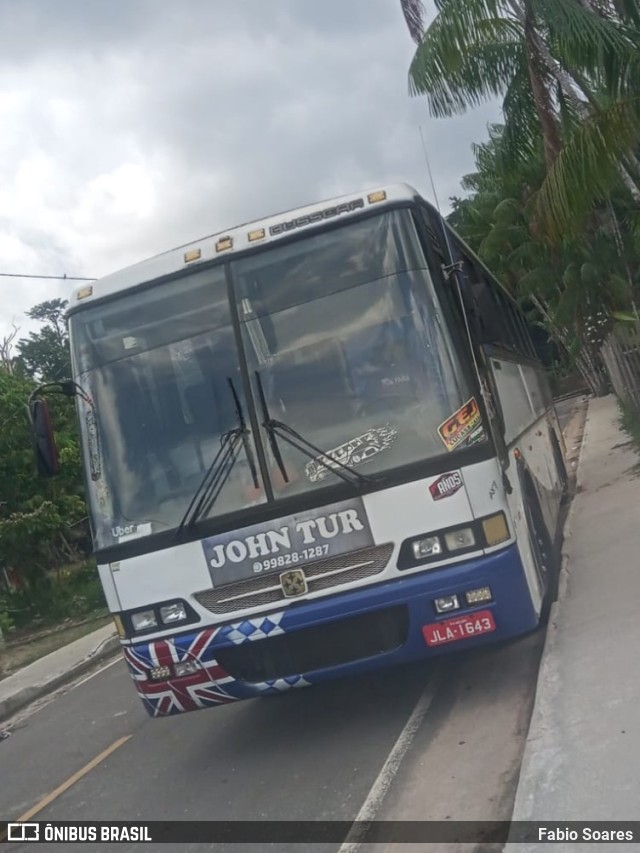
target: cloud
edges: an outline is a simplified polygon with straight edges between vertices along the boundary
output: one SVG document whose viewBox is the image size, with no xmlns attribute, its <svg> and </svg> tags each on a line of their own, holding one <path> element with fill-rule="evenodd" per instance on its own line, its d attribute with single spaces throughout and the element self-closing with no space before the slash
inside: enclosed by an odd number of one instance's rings
<svg viewBox="0 0 640 853">
<path fill-rule="evenodd" d="M 190 0 L 182 5 L 165 0 L 56 0 L 54 14 L 50 0 L 0 0 L 3 47 L 0 63 L 0 272 L 99 276 L 154 254 L 235 224 L 331 196 L 385 182 L 406 181 L 431 198 L 418 127 L 423 126 L 441 203 L 459 191 L 459 177 L 473 167 L 470 143 L 484 137 L 484 126 L 499 116 L 495 104 L 452 121 L 430 121 L 424 101 L 408 98 L 407 71 L 414 50 L 397 0 L 325 0 L 318 2 L 247 0 L 233 4 L 219 0 Z M 69 294 L 69 283 L 0 278 L 0 338 L 13 320 L 30 330 L 23 313 L 40 300 Z"/>
</svg>

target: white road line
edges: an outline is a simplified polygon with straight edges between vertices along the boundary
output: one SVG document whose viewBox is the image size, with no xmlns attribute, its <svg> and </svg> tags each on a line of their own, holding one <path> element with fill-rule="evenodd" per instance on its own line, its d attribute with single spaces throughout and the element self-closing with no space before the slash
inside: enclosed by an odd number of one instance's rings
<svg viewBox="0 0 640 853">
<path fill-rule="evenodd" d="M 61 696 L 90 680 L 118 662 L 123 660 L 123 656 L 120 653 L 116 658 L 92 673 L 78 681 L 71 681 L 61 686 L 51 693 L 33 701 L 33 702 L 18 711 L 10 718 L 3 723 L 3 728 L 10 730 L 20 727 L 26 720 L 49 705 Z"/>
<path fill-rule="evenodd" d="M 441 670 L 436 668 L 433 676 L 422 692 L 408 720 L 397 739 L 367 796 L 355 820 L 360 825 L 353 828 L 339 849 L 338 853 L 357 853 L 361 846 L 367 822 L 374 820 L 410 746 L 415 735 L 427 714 L 440 686 Z"/>
<path fill-rule="evenodd" d="M 118 653 L 114 660 L 111 661 L 89 675 L 79 681 L 70 683 L 69 687 L 74 689 L 92 679 L 117 663 L 123 661 L 123 657 L 121 653 Z"/>
</svg>

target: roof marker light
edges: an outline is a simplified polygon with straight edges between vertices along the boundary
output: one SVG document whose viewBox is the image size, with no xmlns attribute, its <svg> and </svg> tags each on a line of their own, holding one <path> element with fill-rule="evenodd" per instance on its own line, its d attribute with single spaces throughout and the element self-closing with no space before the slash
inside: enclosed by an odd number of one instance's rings
<svg viewBox="0 0 640 853">
<path fill-rule="evenodd" d="M 197 260 L 201 258 L 201 249 L 193 249 L 184 253 L 184 259 L 185 263 L 188 263 Z"/>
<path fill-rule="evenodd" d="M 386 191 L 378 191 L 368 194 L 367 198 L 369 203 L 371 204 L 383 201 L 387 199 Z"/>
<path fill-rule="evenodd" d="M 219 239 L 215 246 L 216 252 L 220 252 L 232 249 L 233 245 L 233 238 L 229 237 L 226 237 Z"/>
<path fill-rule="evenodd" d="M 259 229 L 248 232 L 248 238 L 249 242 L 253 242 L 259 240 L 264 239 L 266 233 L 264 228 Z"/>
<path fill-rule="evenodd" d="M 90 285 L 81 288 L 77 291 L 76 296 L 77 300 L 81 300 L 88 297 L 92 295 L 93 291 L 93 287 Z"/>
</svg>

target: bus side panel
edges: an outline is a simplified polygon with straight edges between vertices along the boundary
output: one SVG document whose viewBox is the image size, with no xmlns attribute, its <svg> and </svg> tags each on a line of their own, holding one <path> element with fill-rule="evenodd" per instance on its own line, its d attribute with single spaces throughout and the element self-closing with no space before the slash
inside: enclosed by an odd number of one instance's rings
<svg viewBox="0 0 640 853">
<path fill-rule="evenodd" d="M 527 519 L 524 509 L 524 498 L 521 479 L 518 475 L 515 464 L 512 463 L 507 473 L 513 491 L 507 498 L 510 510 L 511 519 L 515 532 L 519 554 L 532 602 L 536 615 L 540 614 L 544 592 L 541 587 L 532 550 Z"/>
<path fill-rule="evenodd" d="M 536 613 L 540 612 L 544 593 L 536 569 L 525 508 L 524 484 L 519 471 L 519 467 L 528 472 L 539 500 L 541 509 L 550 537 L 554 540 L 559 514 L 561 489 L 550 437 L 550 426 L 546 380 L 536 368 L 520 365 L 506 358 L 500 358 L 493 355 L 490 361 L 505 423 L 505 436 L 510 462 L 507 473 L 513 492 L 507 497 L 522 562 Z"/>
</svg>

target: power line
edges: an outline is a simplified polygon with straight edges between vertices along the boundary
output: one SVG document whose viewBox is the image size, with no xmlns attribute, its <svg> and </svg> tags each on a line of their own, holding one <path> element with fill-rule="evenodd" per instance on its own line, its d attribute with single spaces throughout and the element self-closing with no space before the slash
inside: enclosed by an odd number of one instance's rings
<svg viewBox="0 0 640 853">
<path fill-rule="evenodd" d="M 45 275 L 17 274 L 9 273 L 0 273 L 0 277 L 28 278 L 39 279 L 49 279 L 73 281 L 96 281 L 96 278 L 92 278 L 74 277 L 65 275 L 61 276 Z"/>
</svg>

